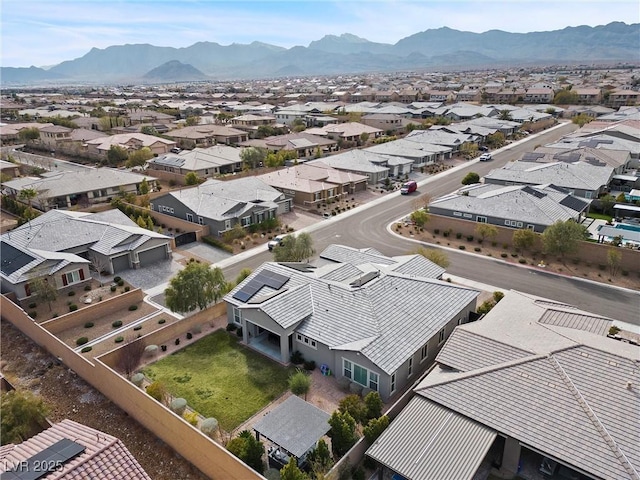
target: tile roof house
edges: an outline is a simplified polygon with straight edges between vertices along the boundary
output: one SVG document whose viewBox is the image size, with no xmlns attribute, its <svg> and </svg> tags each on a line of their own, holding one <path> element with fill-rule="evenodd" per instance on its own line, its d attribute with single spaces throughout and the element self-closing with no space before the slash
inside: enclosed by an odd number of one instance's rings
<svg viewBox="0 0 640 480">
<path fill-rule="evenodd" d="M 362 134 L 367 134 L 371 138 L 377 138 L 383 134 L 383 130 L 376 128 L 357 122 L 348 122 L 346 123 L 333 124 L 322 126 L 324 127 L 313 128 L 305 130 L 306 133 L 330 138 L 336 140 L 355 141 L 359 141 Z"/>
<path fill-rule="evenodd" d="M 562 303 L 517 292 L 511 290 L 482 320 L 457 327 L 436 358 L 437 366 L 418 384 L 413 398 L 369 449 L 367 455 L 379 462 L 390 476 L 394 472 L 409 480 L 429 478 L 472 479 L 477 472 L 498 469 L 494 474 L 500 478 L 514 478 L 519 471 L 547 475 L 551 478 L 638 479 L 640 468 L 640 394 L 639 346 L 606 337 L 609 328 L 615 321 Z"/>
<path fill-rule="evenodd" d="M 502 168 L 491 170 L 484 178 L 485 183 L 501 185 L 539 185 L 552 184 L 567 190 L 573 195 L 580 198 L 597 199 L 601 193 L 605 192 L 614 172 L 614 168 L 603 163 L 595 165 L 589 162 L 579 161 L 572 163 L 564 162 L 544 163 L 540 164 L 522 160 L 509 163 Z"/>
<path fill-rule="evenodd" d="M 14 291 L 19 299 L 30 295 L 29 287 L 25 287 L 33 271 L 41 271 L 43 267 L 50 268 L 47 275 L 56 277 L 56 285 L 61 288 L 90 279 L 87 263 L 93 263 L 112 274 L 131 268 L 140 268 L 168 258 L 171 254 L 171 239 L 164 235 L 139 227 L 120 211 L 114 210 L 93 214 L 58 210 L 52 210 L 0 236 L 3 245 L 2 278 L 3 291 Z M 73 267 L 79 272 L 69 275 L 68 271 Z M 5 256 L 10 250 L 12 257 Z"/>
<path fill-rule="evenodd" d="M 91 139 L 86 141 L 87 149 L 88 153 L 105 157 L 112 146 L 119 146 L 127 150 L 135 151 L 145 147 L 149 148 L 154 154 L 163 154 L 169 152 L 171 148 L 176 147 L 176 142 L 151 135 L 140 133 L 124 133 Z"/>
<path fill-rule="evenodd" d="M 514 228 L 526 228 L 541 233 L 549 226 L 558 221 L 574 220 L 580 222 L 589 209 L 589 202 L 571 195 L 563 189 L 551 185 L 529 186 L 505 186 L 490 184 L 475 184 L 466 186 L 451 194 L 433 200 L 429 205 L 429 210 L 432 214 Z"/>
<path fill-rule="evenodd" d="M 135 173 L 109 168 L 95 168 L 90 167 L 77 171 L 47 172 L 38 177 L 22 177 L 2 183 L 8 194 L 17 197 L 23 189 L 34 189 L 39 193 L 32 201 L 32 205 L 40 210 L 45 211 L 52 209 L 65 209 L 77 205 L 86 207 L 92 204 L 108 202 L 114 197 L 122 193 L 138 193 L 140 184 L 146 179 L 152 190 L 157 179 Z"/>
<path fill-rule="evenodd" d="M 348 151 L 308 162 L 309 165 L 317 165 L 328 166 L 340 170 L 368 176 L 368 183 L 374 185 L 381 182 L 389 176 L 394 177 L 402 176 L 411 172 L 414 159 L 397 156 L 383 155 L 367 150 L 353 149 Z"/>
<path fill-rule="evenodd" d="M 11 444 L 3 446 L 0 450 L 0 461 L 3 479 L 20 479 L 32 469 L 28 478 L 35 478 L 36 469 L 44 473 L 44 467 L 50 472 L 38 477 L 44 480 L 84 480 L 88 479 L 115 480 L 151 480 L 151 478 L 127 449 L 122 441 L 117 438 L 71 420 L 65 419 L 31 438 L 17 445 Z"/>
<path fill-rule="evenodd" d="M 329 200 L 341 199 L 360 191 L 367 190 L 367 176 L 346 171 L 342 171 L 321 163 L 315 164 L 305 163 L 267 173 L 257 177 L 265 183 L 282 192 L 296 204 L 309 207 L 316 206 Z"/>
<path fill-rule="evenodd" d="M 291 353 L 298 350 L 304 358 L 331 370 L 337 378 L 345 377 L 360 387 L 378 391 L 385 401 L 411 383 L 419 371 L 424 370 L 455 326 L 468 321 L 469 315 L 475 308 L 478 292 L 440 280 L 445 270 L 419 255 L 387 257 L 372 249 L 359 249 L 332 244 L 321 253 L 316 266 L 300 263 L 265 263 L 226 296 L 228 323 L 242 327 L 243 340 L 248 346 L 287 364 Z"/>
<path fill-rule="evenodd" d="M 220 235 L 231 229 L 237 224 L 247 227 L 275 218 L 279 215 L 290 211 L 292 207 L 292 201 L 281 192 L 255 177 L 246 177 L 237 179 L 225 181 L 210 179 L 194 188 L 188 188 L 170 192 L 164 195 L 154 198 L 150 206 L 151 210 L 177 217 L 192 222 L 209 226 L 211 234 Z"/>
<path fill-rule="evenodd" d="M 196 148 L 192 150 L 186 150 L 176 154 L 171 153 L 153 158 L 147 162 L 147 172 L 153 175 L 157 175 L 162 178 L 162 172 L 173 173 L 183 175 L 193 172 L 197 174 L 199 178 L 210 178 L 222 174 L 237 172 L 242 170 L 242 160 L 240 154 L 242 149 L 225 145 L 217 145 L 206 148 Z"/>
<path fill-rule="evenodd" d="M 247 140 L 249 137 L 248 133 L 239 129 L 221 125 L 199 125 L 195 126 L 190 126 L 166 132 L 166 136 L 175 140 L 183 148 L 206 147 L 218 144 L 235 145 Z"/>
<path fill-rule="evenodd" d="M 281 150 L 286 150 L 295 151 L 299 158 L 310 158 L 315 156 L 319 150 L 322 152 L 331 152 L 337 148 L 337 141 L 332 139 L 326 138 L 316 135 L 309 134 L 304 131 L 299 133 L 293 133 L 268 137 L 261 139 L 254 139 L 243 142 L 240 146 L 248 146 L 264 148 L 272 152 L 277 152 Z"/>
</svg>

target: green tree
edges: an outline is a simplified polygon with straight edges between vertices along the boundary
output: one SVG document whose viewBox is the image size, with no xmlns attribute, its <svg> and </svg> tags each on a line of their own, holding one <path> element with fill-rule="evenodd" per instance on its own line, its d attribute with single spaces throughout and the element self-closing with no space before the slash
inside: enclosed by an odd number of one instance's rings
<svg viewBox="0 0 640 480">
<path fill-rule="evenodd" d="M 412 212 L 410 216 L 411 219 L 415 224 L 416 225 L 421 228 L 428 222 L 429 218 L 430 218 L 428 213 L 424 210 L 417 210 L 413 212 Z"/>
<path fill-rule="evenodd" d="M 243 149 L 240 154 L 240 157 L 245 167 L 249 169 L 254 169 L 258 167 L 262 163 L 263 165 L 267 155 L 266 149 L 254 147 L 249 147 Z"/>
<path fill-rule="evenodd" d="M 513 233 L 512 240 L 513 246 L 524 251 L 527 251 L 531 249 L 535 243 L 538 236 L 533 230 L 527 229 L 518 229 Z"/>
<path fill-rule="evenodd" d="M 140 132 L 143 134 L 155 136 L 160 136 L 159 132 L 152 126 L 148 125 L 146 125 L 141 128 Z"/>
<path fill-rule="evenodd" d="M 2 445 L 13 443 L 20 443 L 26 440 L 34 427 L 44 423 L 48 410 L 42 399 L 27 391 L 13 390 L 0 395 L 0 429 L 2 433 L 1 440 Z"/>
<path fill-rule="evenodd" d="M 31 142 L 40 138 L 40 133 L 39 129 L 35 127 L 26 128 L 19 131 L 18 135 L 20 140 L 27 143 Z"/>
<path fill-rule="evenodd" d="M 309 480 L 309 477 L 303 472 L 298 467 L 295 459 L 292 456 L 289 461 L 280 471 L 280 480 Z"/>
<path fill-rule="evenodd" d="M 430 261 L 443 268 L 447 268 L 450 263 L 448 257 L 444 251 L 437 249 L 429 249 L 422 247 L 420 247 L 413 252 L 423 256 Z"/>
<path fill-rule="evenodd" d="M 472 142 L 464 142 L 460 148 L 460 153 L 465 157 L 463 158 L 470 159 L 475 158 L 477 155 L 478 150 L 478 146 L 476 143 Z"/>
<path fill-rule="evenodd" d="M 308 460 L 313 472 L 319 480 L 320 480 L 319 475 L 323 474 L 329 470 L 332 464 L 331 456 L 329 448 L 324 439 L 320 439 L 317 444 L 315 449 L 312 450 L 307 457 Z"/>
<path fill-rule="evenodd" d="M 347 413 L 358 423 L 362 424 L 366 422 L 367 416 L 367 407 L 359 395 L 355 394 L 350 394 L 343 398 L 339 403 L 338 410 L 343 413 Z"/>
<path fill-rule="evenodd" d="M 147 222 L 146 220 L 142 215 L 138 215 L 136 221 L 137 225 L 142 228 L 145 228 L 145 230 L 147 226 Z"/>
<path fill-rule="evenodd" d="M 360 143 L 361 145 L 366 143 L 368 140 L 370 136 L 369 133 L 366 132 L 362 132 L 359 137 Z"/>
<path fill-rule="evenodd" d="M 49 307 L 50 312 L 52 308 L 51 302 L 55 301 L 57 297 L 58 293 L 57 289 L 54 282 L 49 282 L 47 277 L 41 276 L 36 278 L 29 280 L 29 285 L 32 293 L 36 294 L 39 300 L 47 302 Z"/>
<path fill-rule="evenodd" d="M 369 393 L 364 397 L 364 401 L 366 408 L 366 418 L 369 420 L 380 417 L 382 413 L 383 403 L 379 393 L 374 391 Z"/>
<path fill-rule="evenodd" d="M 305 130 L 307 126 L 304 120 L 297 118 L 299 119 L 295 119 L 292 123 L 292 131 L 296 133 L 297 133 L 301 132 Z"/>
<path fill-rule="evenodd" d="M 590 116 L 585 113 L 580 113 L 580 114 L 572 118 L 572 123 L 576 124 L 580 127 L 582 127 L 588 123 L 589 123 L 594 120 L 594 117 Z"/>
<path fill-rule="evenodd" d="M 146 220 L 146 225 L 144 228 L 148 229 L 146 230 L 154 231 L 154 225 L 153 218 L 150 216 L 148 216 Z"/>
<path fill-rule="evenodd" d="M 185 124 L 186 122 L 186 126 L 194 126 L 198 125 L 200 121 L 200 117 L 196 116 L 188 116 L 186 119 Z"/>
<path fill-rule="evenodd" d="M 621 253 L 618 248 L 613 247 L 608 249 L 607 255 L 607 259 L 610 271 L 611 276 L 614 277 L 618 274 L 621 263 L 622 257 Z"/>
<path fill-rule="evenodd" d="M 165 296 L 166 304 L 172 311 L 180 313 L 190 312 L 198 308 L 201 310 L 205 309 L 210 303 L 216 302 L 224 295 L 226 288 L 226 282 L 222 271 L 219 267 L 211 268 L 207 265 L 195 262 L 191 262 L 182 270 L 177 273 L 171 280 L 168 287 L 165 291 Z"/>
<path fill-rule="evenodd" d="M 553 103 L 559 105 L 573 105 L 579 103 L 579 97 L 577 93 L 569 89 L 563 89 L 556 93 L 554 97 Z"/>
<path fill-rule="evenodd" d="M 488 135 L 485 143 L 490 147 L 494 148 L 498 148 L 504 145 L 506 140 L 504 134 L 501 132 L 496 132 L 496 133 Z"/>
<path fill-rule="evenodd" d="M 143 195 L 145 195 L 149 193 L 150 189 L 149 184 L 146 178 L 144 178 L 140 184 L 138 189 L 140 194 Z"/>
<path fill-rule="evenodd" d="M 154 156 L 152 151 L 148 147 L 144 147 L 140 149 L 135 151 L 134 151 L 129 154 L 125 164 L 126 168 L 132 168 L 136 166 L 144 166 L 146 162 Z"/>
<path fill-rule="evenodd" d="M 464 185 L 469 185 L 479 183 L 480 179 L 479 175 L 477 173 L 473 172 L 468 172 L 462 180 L 461 183 Z"/>
<path fill-rule="evenodd" d="M 624 193 L 620 193 L 616 198 L 616 202 L 621 203 L 626 203 L 627 201 L 627 200 Z"/>
<path fill-rule="evenodd" d="M 185 183 L 190 186 L 200 184 L 201 180 L 195 172 L 190 172 L 185 175 Z"/>
<path fill-rule="evenodd" d="M 274 260 L 277 262 L 301 262 L 310 259 L 315 252 L 313 248 L 313 241 L 311 237 L 308 233 L 304 232 L 297 235 L 287 235 L 282 241 L 278 247 L 273 249 Z"/>
<path fill-rule="evenodd" d="M 480 223 L 475 227 L 475 232 L 481 239 L 483 242 L 487 238 L 492 240 L 496 238 L 498 234 L 498 230 L 497 230 L 496 226 L 485 223 Z"/>
<path fill-rule="evenodd" d="M 372 444 L 383 432 L 389 425 L 389 418 L 385 415 L 375 418 L 369 421 L 369 422 L 363 429 L 363 433 L 369 444 Z"/>
<path fill-rule="evenodd" d="M 240 459 L 250 467 L 261 474 L 264 472 L 264 463 L 262 459 L 265 451 L 263 443 L 259 441 L 253 436 L 251 432 L 247 430 L 243 430 L 239 435 L 239 436 L 229 441 L 226 446 L 227 450 Z"/>
<path fill-rule="evenodd" d="M 110 149 L 107 152 L 107 161 L 109 165 L 115 166 L 119 165 L 123 163 L 127 160 L 129 156 L 128 151 L 124 148 L 118 145 L 111 145 Z"/>
<path fill-rule="evenodd" d="M 559 221 L 546 228 L 542 235 L 543 246 L 546 253 L 551 254 L 558 255 L 563 258 L 568 254 L 573 253 L 578 250 L 579 242 L 588 238 L 589 234 L 586 228 L 572 220 Z"/>
<path fill-rule="evenodd" d="M 349 413 L 343 413 L 336 409 L 332 414 L 328 422 L 331 428 L 328 435 L 331 439 L 332 449 L 334 456 L 341 457 L 355 444 L 358 438 L 356 431 L 356 422 Z"/>
<path fill-rule="evenodd" d="M 239 284 L 247 278 L 252 272 L 252 270 L 248 268 L 243 268 L 238 274 L 235 280 L 235 285 Z"/>
<path fill-rule="evenodd" d="M 616 200 L 613 196 L 609 194 L 604 194 L 599 200 L 602 210 L 603 214 L 608 215 L 610 215 L 614 204 L 615 204 Z"/>
<path fill-rule="evenodd" d="M 310 376 L 300 369 L 296 369 L 296 371 L 291 374 L 288 379 L 288 384 L 289 388 L 294 395 L 301 396 L 306 400 L 306 396 L 311 386 L 311 380 Z"/>
<path fill-rule="evenodd" d="M 508 109 L 502 109 L 504 110 L 500 110 L 499 113 L 498 119 L 501 120 L 512 121 L 513 119 L 511 113 Z"/>
<path fill-rule="evenodd" d="M 19 191 L 18 197 L 21 201 L 26 201 L 30 210 L 32 207 L 32 200 L 37 197 L 38 193 L 38 191 L 34 188 L 25 188 Z"/>
</svg>

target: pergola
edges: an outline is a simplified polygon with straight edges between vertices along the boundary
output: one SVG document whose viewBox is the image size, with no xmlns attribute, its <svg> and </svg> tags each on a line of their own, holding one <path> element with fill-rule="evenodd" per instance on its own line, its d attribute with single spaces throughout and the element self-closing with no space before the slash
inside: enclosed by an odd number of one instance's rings
<svg viewBox="0 0 640 480">
<path fill-rule="evenodd" d="M 253 428 L 256 433 L 256 437 L 259 441 L 261 435 L 279 447 L 270 452 L 270 456 L 274 457 L 281 463 L 286 464 L 291 456 L 295 457 L 298 462 L 306 457 L 307 453 L 316 446 L 318 440 L 324 436 L 330 429 L 328 422 L 330 415 L 315 406 L 296 396 L 292 395 L 285 401 L 263 417 Z"/>
</svg>

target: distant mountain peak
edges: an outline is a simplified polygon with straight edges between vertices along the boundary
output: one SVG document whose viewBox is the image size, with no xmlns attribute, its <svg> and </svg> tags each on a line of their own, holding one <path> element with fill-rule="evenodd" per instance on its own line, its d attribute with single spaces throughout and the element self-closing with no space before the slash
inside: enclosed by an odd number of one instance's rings
<svg viewBox="0 0 640 480">
<path fill-rule="evenodd" d="M 205 74 L 196 68 L 189 64 L 185 64 L 177 60 L 171 60 L 147 72 L 143 77 L 146 80 L 170 82 L 204 80 L 208 78 Z"/>
</svg>

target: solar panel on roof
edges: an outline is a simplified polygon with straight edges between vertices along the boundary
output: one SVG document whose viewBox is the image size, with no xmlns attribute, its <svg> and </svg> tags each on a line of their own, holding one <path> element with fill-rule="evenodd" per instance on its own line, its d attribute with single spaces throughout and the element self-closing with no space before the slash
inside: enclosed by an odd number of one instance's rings
<svg viewBox="0 0 640 480">
<path fill-rule="evenodd" d="M 585 208 L 586 202 L 578 198 L 569 195 L 563 199 L 558 203 L 573 210 L 580 212 Z"/>
<path fill-rule="evenodd" d="M 544 153 L 528 152 L 527 152 L 522 156 L 521 161 L 528 162 L 535 162 L 539 159 L 544 157 L 545 155 Z"/>
<path fill-rule="evenodd" d="M 546 197 L 546 194 L 538 190 L 533 189 L 532 187 L 527 186 L 522 189 L 523 193 L 524 192 L 532 195 L 538 198 L 542 198 Z"/>
<path fill-rule="evenodd" d="M 254 277 L 237 292 L 233 296 L 233 298 L 245 303 L 255 295 L 263 286 L 267 286 L 275 290 L 279 290 L 284 284 L 288 282 L 289 278 L 283 275 L 267 270 L 263 270 Z"/>
<path fill-rule="evenodd" d="M 360 287 L 371 281 L 379 276 L 379 271 L 374 271 L 376 272 L 369 272 L 361 276 L 361 277 L 354 281 L 350 283 L 350 286 L 355 287 Z"/>
<path fill-rule="evenodd" d="M 289 278 L 285 276 L 278 273 L 267 270 L 263 270 L 262 274 L 263 274 L 264 278 L 263 283 L 268 286 L 272 288 L 277 290 L 281 288 L 284 284 L 288 282 Z"/>
<path fill-rule="evenodd" d="M 18 462 L 12 469 L 5 472 L 0 476 L 0 480 L 35 480 L 47 476 L 49 473 L 60 470 L 65 463 L 74 458 L 85 451 L 85 446 L 84 446 L 66 438 L 64 438 L 22 462 Z"/>
<path fill-rule="evenodd" d="M 1 260 L 1 271 L 6 275 L 10 275 L 31 262 L 35 259 L 22 251 L 2 241 L 1 248 L 2 253 Z"/>
</svg>

